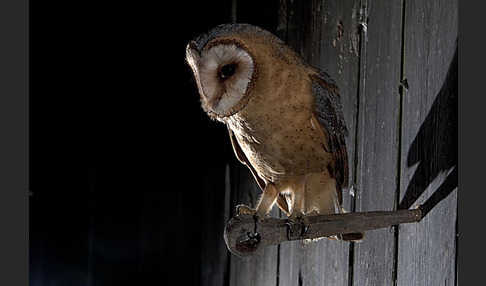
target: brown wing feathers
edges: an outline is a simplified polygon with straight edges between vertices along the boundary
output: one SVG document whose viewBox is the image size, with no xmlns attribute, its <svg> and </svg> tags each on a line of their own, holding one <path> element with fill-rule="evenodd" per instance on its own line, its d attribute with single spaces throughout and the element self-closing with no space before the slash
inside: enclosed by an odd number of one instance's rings
<svg viewBox="0 0 486 286">
<path fill-rule="evenodd" d="M 232 146 L 235 154 L 238 160 L 243 164 L 247 166 L 250 170 L 255 179 L 255 180 L 263 192 L 264 188 L 265 190 L 266 184 L 262 178 L 260 178 L 248 160 L 243 151 L 239 145 L 232 131 L 228 128 L 229 135 Z"/>
<path fill-rule="evenodd" d="M 228 128 L 229 135 L 232 146 L 235 154 L 238 160 L 249 168 L 257 183 L 263 192 L 265 190 L 266 184 L 264 180 L 260 177 L 258 175 L 248 160 L 243 151 L 239 145 L 232 131 Z M 280 194 L 277 199 L 277 205 L 288 215 L 290 215 L 288 206 L 285 196 Z"/>
<path fill-rule="evenodd" d="M 329 172 L 336 180 L 338 190 L 339 202 L 342 203 L 342 189 L 348 186 L 349 175 L 347 151 L 345 138 L 348 134 L 343 114 L 339 96 L 338 89 L 333 80 L 324 72 L 311 74 L 312 90 L 315 99 L 314 104 L 314 115 L 324 130 L 327 138 L 327 142 L 323 147 L 331 150 L 325 150 L 331 152 L 334 159 L 332 164 L 328 166 Z M 248 167 L 260 188 L 264 191 L 266 184 L 264 180 L 260 178 L 246 157 L 238 143 L 232 131 L 228 128 L 230 139 L 235 153 L 239 161 Z M 280 207 L 289 211 L 284 198 L 279 197 L 277 202 Z"/>
<path fill-rule="evenodd" d="M 345 137 L 348 133 L 344 119 L 337 86 L 335 85 L 333 80 L 324 72 L 311 75 L 313 93 L 315 100 L 314 109 L 314 113 L 320 123 L 325 130 L 327 135 L 327 142 L 334 159 L 334 164 L 328 166 L 331 175 L 335 178 L 338 185 L 338 192 L 340 203 L 342 203 L 342 188 L 347 187 L 349 174 L 348 166 L 348 162 Z"/>
</svg>

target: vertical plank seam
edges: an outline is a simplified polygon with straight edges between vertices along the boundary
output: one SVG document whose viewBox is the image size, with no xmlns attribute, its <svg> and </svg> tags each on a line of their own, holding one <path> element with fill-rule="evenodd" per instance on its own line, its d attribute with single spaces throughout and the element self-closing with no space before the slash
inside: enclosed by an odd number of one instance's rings
<svg viewBox="0 0 486 286">
<path fill-rule="evenodd" d="M 404 93 L 405 93 L 404 85 L 401 84 L 405 81 L 405 32 L 406 0 L 402 0 L 401 15 L 401 52 L 400 50 L 401 58 L 400 67 L 399 100 L 398 131 L 398 139 L 397 137 L 398 145 L 397 172 L 396 181 L 395 208 L 396 210 L 400 202 L 401 186 L 401 177 L 402 155 L 402 138 L 403 110 Z M 392 277 L 393 281 L 393 285 L 397 286 L 398 282 L 398 266 L 399 244 L 399 224 L 394 227 L 394 263 Z"/>
<path fill-rule="evenodd" d="M 359 192 L 358 187 L 358 179 L 359 153 L 360 149 L 359 144 L 360 124 L 363 120 L 360 120 L 360 107 L 361 97 L 364 97 L 365 87 L 365 83 L 366 53 L 366 30 L 367 14 L 367 4 L 366 0 L 361 0 L 359 4 L 359 12 L 358 25 L 359 36 L 358 57 L 357 90 L 356 106 L 355 125 L 355 130 L 354 145 L 355 143 L 353 158 L 354 156 L 353 169 L 353 185 L 355 189 L 353 198 L 350 201 L 351 205 L 350 207 L 352 212 L 356 212 L 356 202 Z M 354 278 L 354 260 L 355 252 L 354 254 L 355 243 L 351 242 L 349 246 L 348 267 L 348 286 L 352 286 Z"/>
<path fill-rule="evenodd" d="M 456 199 L 456 213 L 455 232 L 455 270 L 454 277 L 455 275 L 454 284 L 456 286 L 458 285 L 458 238 L 459 234 L 458 227 L 458 218 L 459 210 L 457 198 Z M 457 164 L 455 168 L 459 167 L 457 166 Z"/>
<path fill-rule="evenodd" d="M 280 244 L 278 244 L 277 247 L 277 262 L 276 269 L 277 267 L 276 272 L 276 286 L 279 286 L 279 282 L 280 262 Z"/>
<path fill-rule="evenodd" d="M 362 0 L 360 10 L 360 20 L 359 24 L 360 34 L 360 43 L 359 76 L 358 86 L 357 109 L 356 119 L 357 123 L 357 127 L 355 136 L 356 142 L 356 148 L 357 152 L 355 153 L 356 173 L 355 171 L 356 187 L 355 196 L 354 200 L 353 211 L 356 211 L 356 203 L 360 194 L 360 190 L 358 189 L 358 185 L 360 182 L 360 177 L 357 172 L 362 168 L 362 161 L 364 149 L 360 144 L 360 136 L 362 132 L 362 126 L 364 123 L 364 112 L 360 112 L 361 107 L 366 105 L 366 82 L 367 60 L 367 41 L 368 43 L 367 34 L 368 10 L 368 4 L 367 0 Z"/>
</svg>

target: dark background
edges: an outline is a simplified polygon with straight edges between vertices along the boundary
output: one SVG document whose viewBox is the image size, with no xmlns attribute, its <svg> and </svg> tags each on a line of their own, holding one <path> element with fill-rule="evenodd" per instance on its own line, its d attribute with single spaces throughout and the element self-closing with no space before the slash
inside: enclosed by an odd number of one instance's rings
<svg viewBox="0 0 486 286">
<path fill-rule="evenodd" d="M 64 1 L 34 2 L 30 6 L 30 190 L 30 285 L 143 285 L 177 281 L 178 285 L 198 285 L 200 276 L 201 238 L 207 226 L 201 224 L 202 201 L 210 190 L 206 185 L 215 170 L 221 170 L 229 161 L 232 165 L 235 161 L 224 125 L 209 120 L 200 107 L 197 91 L 189 68 L 185 63 L 185 46 L 190 39 L 218 24 L 231 22 L 231 1 L 171 1 L 161 4 L 136 2 Z M 247 1 L 239 7 L 239 22 L 248 22 L 274 31 L 277 23 L 277 1 Z"/>
</svg>

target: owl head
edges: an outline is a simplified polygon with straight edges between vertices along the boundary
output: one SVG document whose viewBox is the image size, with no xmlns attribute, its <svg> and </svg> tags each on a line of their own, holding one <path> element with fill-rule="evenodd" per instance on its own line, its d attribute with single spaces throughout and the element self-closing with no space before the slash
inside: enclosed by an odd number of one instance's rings
<svg viewBox="0 0 486 286">
<path fill-rule="evenodd" d="M 251 47 L 251 37 L 275 37 L 269 33 L 257 27 L 245 24 L 225 24 L 217 27 L 205 34 L 198 37 L 186 46 L 186 60 L 193 72 L 198 88 L 203 109 L 207 112 L 210 117 L 220 119 L 234 114 L 243 108 L 247 104 L 253 87 L 258 77 L 258 65 Z"/>
</svg>

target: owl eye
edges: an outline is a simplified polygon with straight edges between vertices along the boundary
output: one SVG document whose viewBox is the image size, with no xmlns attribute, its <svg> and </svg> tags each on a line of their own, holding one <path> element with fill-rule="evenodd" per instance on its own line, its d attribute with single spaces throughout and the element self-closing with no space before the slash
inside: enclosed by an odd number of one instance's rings
<svg viewBox="0 0 486 286">
<path fill-rule="evenodd" d="M 219 71 L 218 75 L 221 80 L 225 80 L 230 77 L 235 73 L 237 65 L 234 63 L 230 64 L 227 64 L 222 67 Z"/>
</svg>

